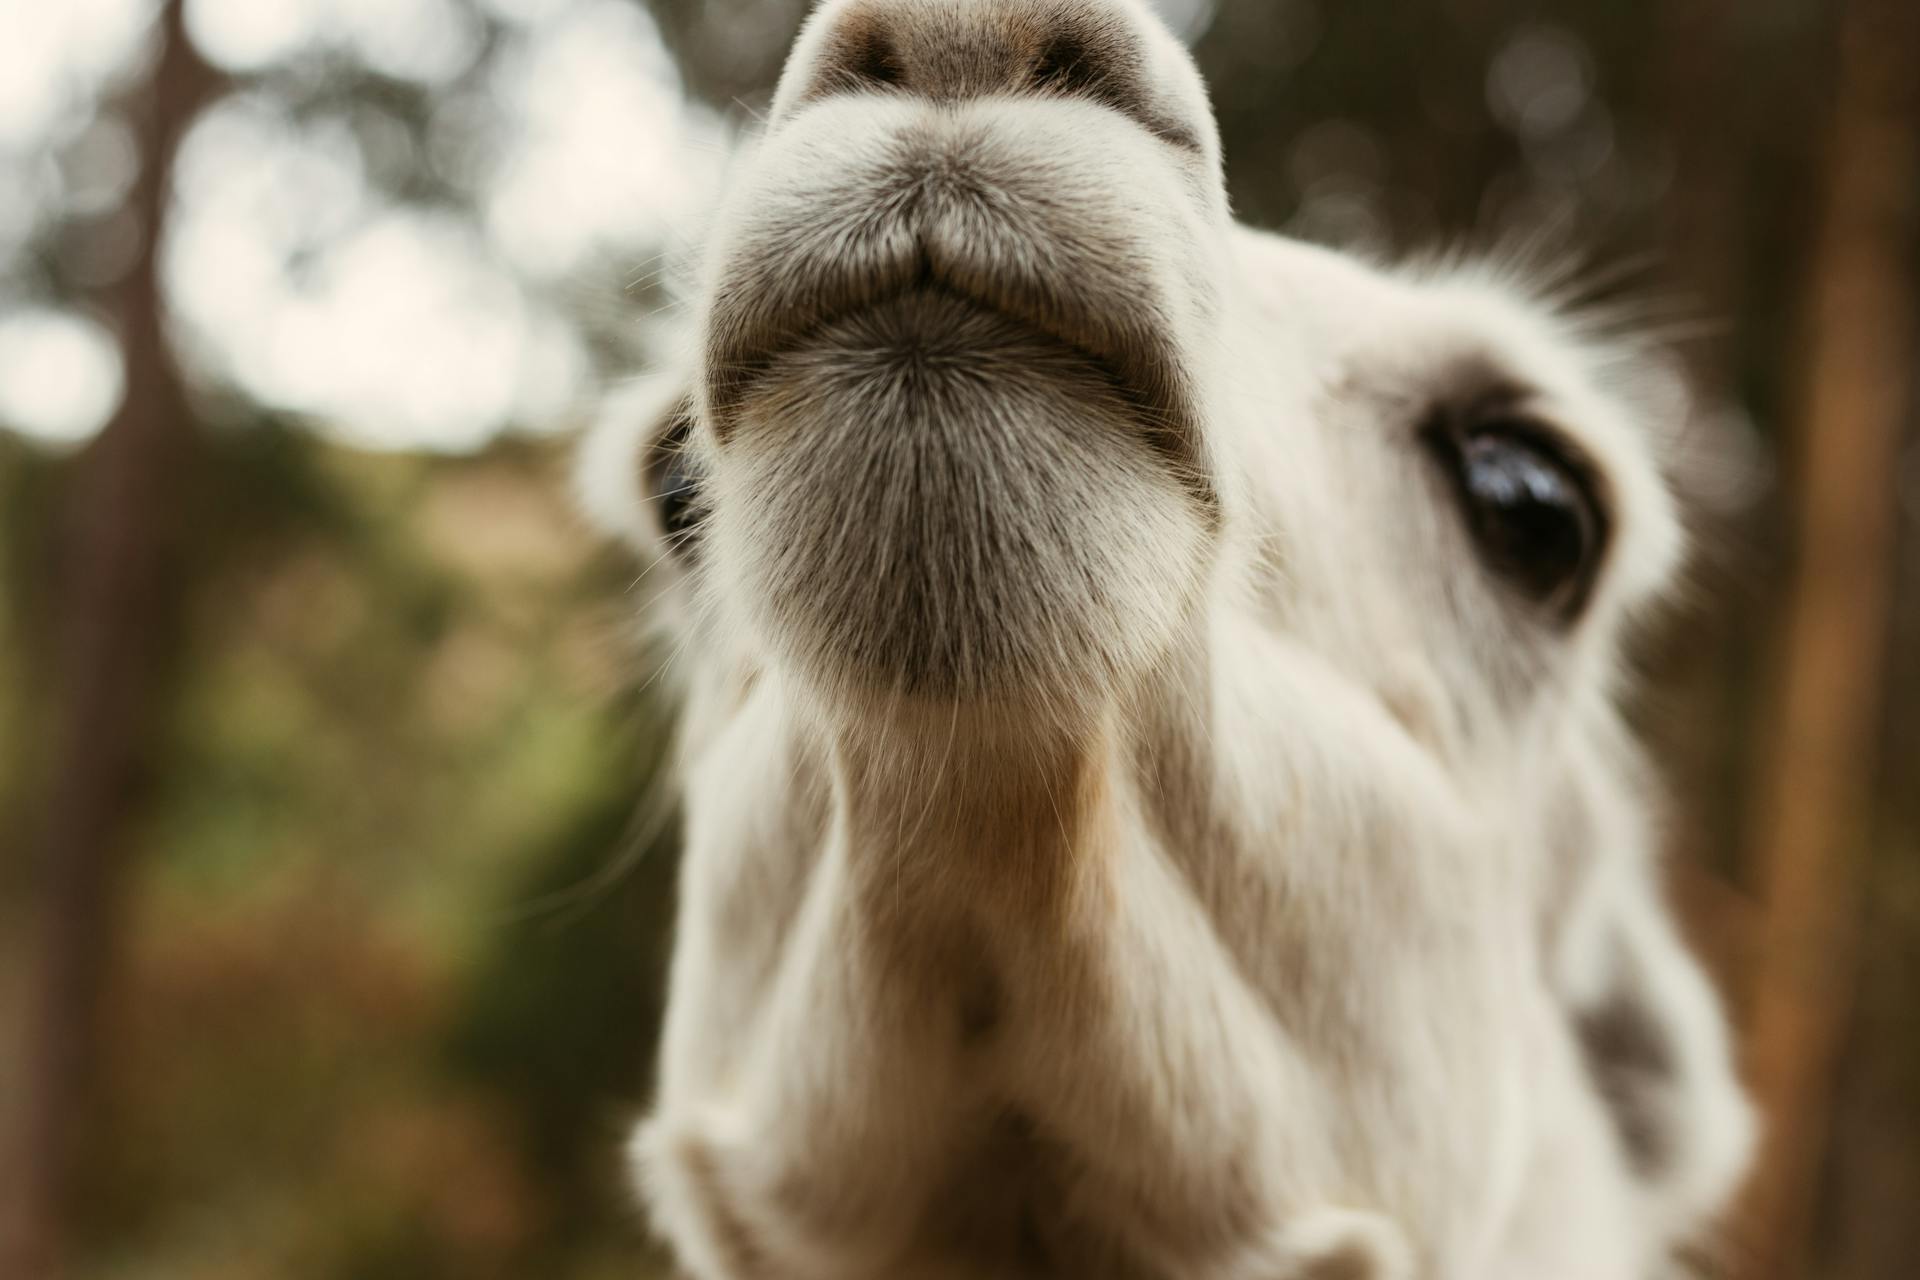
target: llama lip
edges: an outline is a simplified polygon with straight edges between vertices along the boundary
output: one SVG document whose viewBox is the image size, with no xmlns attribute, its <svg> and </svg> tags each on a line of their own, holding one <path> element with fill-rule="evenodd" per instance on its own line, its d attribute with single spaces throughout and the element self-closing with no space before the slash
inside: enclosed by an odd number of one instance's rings
<svg viewBox="0 0 1920 1280">
<path fill-rule="evenodd" d="M 826 317 L 804 331 L 791 334 L 759 357 L 757 377 L 776 378 L 794 366 L 830 363 L 852 378 L 883 377 L 914 385 L 914 373 L 959 374 L 983 368 L 1013 348 L 1032 353 L 1032 358 L 1081 364 L 1121 402 L 1142 410 L 1143 403 L 1116 362 L 1066 337 L 942 284 L 927 281 Z"/>
<path fill-rule="evenodd" d="M 857 272 L 838 270 L 819 280 L 810 314 L 798 317 L 791 308 L 762 307 L 744 292 L 729 299 L 724 289 L 710 326 L 707 354 L 710 403 L 720 437 L 724 442 L 740 402 L 781 355 L 809 344 L 844 321 L 905 298 L 944 295 L 1023 326 L 1086 357 L 1112 379 L 1116 389 L 1137 408 L 1153 433 L 1161 434 L 1192 416 L 1186 387 L 1169 344 L 1147 313 L 1131 319 L 1115 313 L 1101 319 L 1079 313 L 1065 292 L 1035 288 L 1030 282 L 995 278 L 966 263 L 950 264 L 921 244 L 913 254 Z"/>
<path fill-rule="evenodd" d="M 1204 474 L 1197 400 L 1174 318 L 1195 307 L 1125 266 L 1146 259 L 1158 230 L 1149 220 L 1102 219 L 1058 194 L 1069 175 L 1058 160 L 980 128 L 929 128 L 893 134 L 872 163 L 795 174 L 785 168 L 763 193 L 722 260 L 705 326 L 705 397 L 716 438 L 724 447 L 737 424 L 741 404 L 779 358 L 865 310 L 911 295 L 939 292 L 1020 325 L 1086 357 L 1131 407 L 1142 432 L 1187 475 Z"/>
<path fill-rule="evenodd" d="M 787 353 L 815 346 L 853 320 L 874 314 L 903 317 L 899 351 L 923 351 L 929 340 L 955 358 L 965 353 L 913 323 L 915 300 L 940 299 L 999 318 L 1078 355 L 1101 372 L 1119 394 L 1138 409 L 1144 422 L 1157 430 L 1184 418 L 1187 404 L 1179 381 L 1162 376 L 1160 370 L 1175 368 L 1162 340 L 1141 332 L 1121 346 L 1089 340 L 1085 327 L 1051 323 L 1054 317 L 1035 314 L 1036 308 L 1007 303 L 1025 301 L 963 286 L 941 272 L 924 256 L 913 279 L 903 286 L 878 293 L 859 281 L 847 280 L 847 295 L 841 306 L 822 306 L 821 314 L 804 326 L 775 326 L 739 332 L 729 343 L 710 345 L 711 402 L 723 441 L 733 412 L 757 382 Z"/>
</svg>

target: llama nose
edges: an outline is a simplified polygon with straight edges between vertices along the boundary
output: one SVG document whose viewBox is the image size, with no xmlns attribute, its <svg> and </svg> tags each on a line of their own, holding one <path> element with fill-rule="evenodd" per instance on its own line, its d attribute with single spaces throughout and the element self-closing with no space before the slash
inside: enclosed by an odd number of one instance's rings
<svg viewBox="0 0 1920 1280">
<path fill-rule="evenodd" d="M 798 104 L 840 94 L 901 93 L 944 104 L 993 95 L 1030 94 L 1085 98 L 1140 118 L 1153 113 L 1154 94 L 1149 83 L 1140 16 L 1111 0 L 856 0 L 821 15 L 823 24 L 810 65 L 798 69 L 804 78 L 793 100 Z"/>
</svg>

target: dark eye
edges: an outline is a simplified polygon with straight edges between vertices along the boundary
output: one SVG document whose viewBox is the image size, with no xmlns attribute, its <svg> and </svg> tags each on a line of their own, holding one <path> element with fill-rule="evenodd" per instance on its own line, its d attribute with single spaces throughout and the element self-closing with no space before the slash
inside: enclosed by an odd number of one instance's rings
<svg viewBox="0 0 1920 1280">
<path fill-rule="evenodd" d="M 1540 427 L 1518 420 L 1481 423 L 1463 431 L 1436 431 L 1434 441 L 1444 464 L 1450 467 L 1469 529 L 1485 565 L 1527 598 L 1568 619 L 1577 613 L 1590 589 L 1604 541 L 1604 520 L 1590 471 Z"/>
<path fill-rule="evenodd" d="M 682 412 L 652 445 L 645 472 L 649 497 L 655 506 L 657 516 L 670 544 L 677 548 L 693 541 L 707 512 L 697 460 L 690 444 L 693 427 L 692 418 Z"/>
</svg>

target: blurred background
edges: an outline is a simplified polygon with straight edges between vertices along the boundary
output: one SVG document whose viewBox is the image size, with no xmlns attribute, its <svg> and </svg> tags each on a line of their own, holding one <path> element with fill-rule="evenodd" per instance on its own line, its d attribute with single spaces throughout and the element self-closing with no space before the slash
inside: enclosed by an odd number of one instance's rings
<svg viewBox="0 0 1920 1280">
<path fill-rule="evenodd" d="M 566 439 L 648 361 L 675 264 L 697 240 L 731 140 L 764 104 L 803 5 L 795 0 L 0 0 L 0 1277 L 641 1277 L 663 1273 L 623 1195 L 617 1147 L 647 1091 L 674 871 L 674 826 L 652 780 L 671 714 L 630 623 L 648 588 L 572 514 L 565 488 Z M 1584 296 L 1663 335 L 1695 385 L 1679 472 L 1701 535 L 1688 595 L 1637 653 L 1647 684 L 1635 712 L 1671 779 L 1675 890 L 1743 1025 L 1747 1071 L 1775 1121 L 1725 1264 L 1738 1277 L 1908 1278 L 1920 1249 L 1920 729 L 1920 431 L 1915 428 L 1920 193 L 1920 4 L 1899 0 L 1163 0 L 1213 85 L 1236 207 L 1248 220 L 1384 255 L 1520 244 L 1546 258 L 1581 249 Z"/>
</svg>

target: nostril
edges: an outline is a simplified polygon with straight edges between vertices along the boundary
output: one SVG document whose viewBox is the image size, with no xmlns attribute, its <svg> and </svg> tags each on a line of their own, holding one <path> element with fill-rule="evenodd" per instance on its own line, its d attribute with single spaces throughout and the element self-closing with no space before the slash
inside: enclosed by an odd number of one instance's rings
<svg viewBox="0 0 1920 1280">
<path fill-rule="evenodd" d="M 854 66 L 854 73 L 864 81 L 883 86 L 897 86 L 905 81 L 905 66 L 893 41 L 882 29 L 871 28 L 862 36 Z"/>
<path fill-rule="evenodd" d="M 1145 73 L 1137 50 L 1104 42 L 1097 45 L 1080 32 L 1066 31 L 1054 35 L 1041 48 L 1031 65 L 1030 79 L 1033 89 L 1043 93 L 1079 97 L 1097 102 L 1130 117 L 1157 136 L 1186 150 L 1199 150 L 1199 142 L 1192 130 L 1169 118 L 1154 102 L 1143 81 Z"/>
<path fill-rule="evenodd" d="M 1050 92 L 1091 97 L 1107 101 L 1112 90 L 1093 52 L 1077 34 L 1057 35 L 1042 48 L 1033 66 L 1032 79 L 1036 87 Z"/>
<path fill-rule="evenodd" d="M 878 23 L 862 22 L 840 31 L 827 64 L 832 71 L 836 89 L 849 90 L 903 87 L 907 79 L 906 62 L 892 36 Z"/>
<path fill-rule="evenodd" d="M 851 4 L 834 14 L 794 102 L 798 106 L 840 95 L 899 93 L 945 104 L 977 97 L 1022 93 L 1097 103 L 1130 118 L 1159 138 L 1189 152 L 1205 154 L 1200 138 L 1158 94 L 1141 34 L 1093 13 L 1049 13 L 1045 22 L 996 23 L 989 20 L 995 7 L 973 0 L 942 8 L 939 22 L 919 23 L 920 12 L 893 0 Z"/>
</svg>

